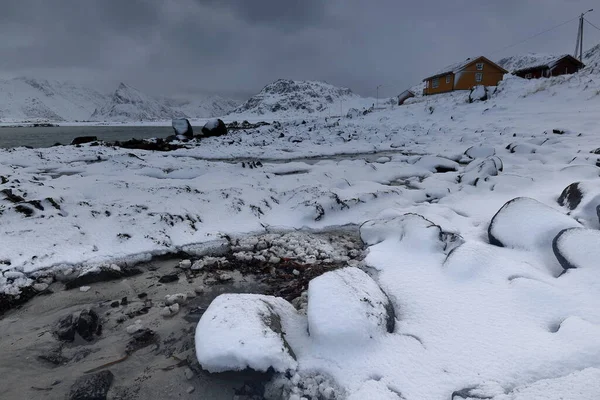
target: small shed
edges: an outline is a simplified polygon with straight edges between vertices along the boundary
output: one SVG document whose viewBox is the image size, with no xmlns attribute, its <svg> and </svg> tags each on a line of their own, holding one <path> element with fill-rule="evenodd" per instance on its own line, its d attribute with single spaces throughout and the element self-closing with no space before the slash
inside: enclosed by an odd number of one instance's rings
<svg viewBox="0 0 600 400">
<path fill-rule="evenodd" d="M 415 95 L 416 94 L 409 90 L 405 90 L 405 91 L 401 93 L 398 97 L 398 105 L 403 105 L 406 100 L 415 96 Z"/>
<path fill-rule="evenodd" d="M 549 77 L 575 73 L 585 66 L 583 63 L 570 55 L 562 55 L 560 56 L 545 56 L 538 58 L 532 58 L 530 63 L 527 65 L 520 65 L 519 68 L 512 71 L 513 74 L 526 79 L 532 79 Z"/>
</svg>

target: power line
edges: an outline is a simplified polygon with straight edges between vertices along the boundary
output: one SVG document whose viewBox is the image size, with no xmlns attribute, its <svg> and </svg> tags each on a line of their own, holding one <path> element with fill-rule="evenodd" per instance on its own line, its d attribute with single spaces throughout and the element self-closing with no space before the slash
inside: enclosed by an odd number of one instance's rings
<svg viewBox="0 0 600 400">
<path fill-rule="evenodd" d="M 494 54 L 508 49 L 523 43 L 534 38 L 551 31 L 560 27 L 581 17 L 577 16 L 562 23 L 552 27 L 548 29 L 533 35 L 513 44 L 507 46 L 501 49 L 500 49 L 488 54 Z"/>
<path fill-rule="evenodd" d="M 592 23 L 588 20 L 584 18 L 584 20 L 590 24 L 591 26 L 599 30 L 600 30 L 600 28 Z"/>
</svg>

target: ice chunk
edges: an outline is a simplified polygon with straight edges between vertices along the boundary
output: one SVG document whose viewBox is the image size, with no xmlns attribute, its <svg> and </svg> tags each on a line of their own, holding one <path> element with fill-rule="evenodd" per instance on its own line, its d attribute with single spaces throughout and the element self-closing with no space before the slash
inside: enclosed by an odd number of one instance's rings
<svg viewBox="0 0 600 400">
<path fill-rule="evenodd" d="M 361 270 L 354 267 L 348 267 L 328 272 L 314 279 L 309 283 L 307 312 L 310 336 L 318 340 L 329 340 L 338 343 L 367 340 L 393 331 L 395 324 L 395 314 L 394 309 L 388 297 L 371 277 Z"/>
<path fill-rule="evenodd" d="M 259 371 L 267 371 L 271 366 L 275 371 L 284 372 L 297 367 L 295 354 L 285 338 L 288 322 L 300 318 L 293 306 L 283 299 L 271 296 L 252 294 L 224 294 L 217 297 L 210 305 L 198 323 L 195 336 L 197 358 L 203 368 L 211 372 L 237 371 L 249 368 Z"/>
</svg>

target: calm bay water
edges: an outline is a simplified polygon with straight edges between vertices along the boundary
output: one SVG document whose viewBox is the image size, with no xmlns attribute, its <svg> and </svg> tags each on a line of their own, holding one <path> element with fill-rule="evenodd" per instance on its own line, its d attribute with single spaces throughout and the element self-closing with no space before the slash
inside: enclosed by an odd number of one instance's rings
<svg viewBox="0 0 600 400">
<path fill-rule="evenodd" d="M 173 134 L 173 129 L 169 126 L 63 126 L 58 127 L 0 127 L 0 148 L 7 148 L 23 146 L 28 146 L 36 148 L 43 147 L 49 147 L 57 143 L 66 144 L 70 144 L 73 138 L 80 136 L 96 136 L 99 140 L 110 141 L 122 141 L 134 138 L 138 139 L 159 137 L 163 138 Z"/>
</svg>

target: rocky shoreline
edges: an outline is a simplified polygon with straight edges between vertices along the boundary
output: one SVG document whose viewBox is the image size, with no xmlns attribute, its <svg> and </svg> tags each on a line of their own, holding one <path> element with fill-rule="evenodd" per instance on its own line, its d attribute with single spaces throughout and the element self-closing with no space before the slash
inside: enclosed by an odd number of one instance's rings
<svg viewBox="0 0 600 400">
<path fill-rule="evenodd" d="M 30 279 L 30 284 L 21 288 L 21 296 L 6 296 L 1 300 L 4 313 L 0 318 L 2 364 L 0 368 L 0 389 L 5 399 L 143 399 L 147 398 L 166 399 L 206 398 L 215 399 L 259 399 L 265 396 L 265 385 L 293 385 L 291 377 L 275 376 L 273 372 L 261 373 L 250 371 L 210 374 L 200 367 L 194 351 L 194 330 L 198 321 L 213 299 L 222 293 L 253 293 L 280 296 L 291 302 L 301 312 L 306 306 L 306 290 L 309 281 L 327 271 L 346 265 L 360 265 L 362 257 L 362 244 L 355 229 L 332 232 L 312 233 L 300 232 L 274 233 L 228 239 L 226 246 L 216 247 L 200 256 L 159 259 L 129 267 L 113 265 L 105 266 L 79 276 L 66 277 L 63 270 L 32 279 L 22 275 L 14 279 Z"/>
</svg>

